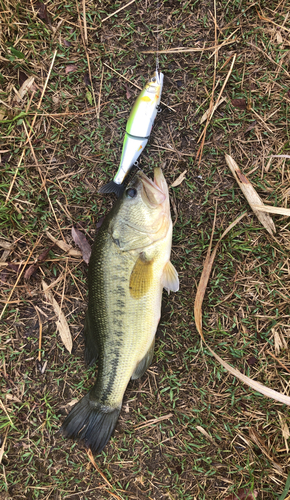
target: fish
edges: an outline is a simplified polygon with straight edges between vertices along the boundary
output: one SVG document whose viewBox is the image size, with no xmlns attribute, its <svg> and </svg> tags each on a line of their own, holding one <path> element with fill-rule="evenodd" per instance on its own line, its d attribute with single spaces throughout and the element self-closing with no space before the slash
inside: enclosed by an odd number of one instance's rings
<svg viewBox="0 0 290 500">
<path fill-rule="evenodd" d="M 81 441 L 95 454 L 100 453 L 108 442 L 115 428 L 121 409 L 124 394 L 130 379 L 134 380 L 140 378 L 151 364 L 154 350 L 155 335 L 160 318 L 162 294 L 163 288 L 175 292 L 179 289 L 178 273 L 170 261 L 172 238 L 172 225 L 168 187 L 161 168 L 154 168 L 154 182 L 140 170 L 131 179 L 122 195 L 105 218 L 94 241 L 88 272 L 89 297 L 84 329 L 86 365 L 91 365 L 98 361 L 98 368 L 96 382 L 86 395 L 74 406 L 62 424 L 61 431 L 65 437 Z"/>
<path fill-rule="evenodd" d="M 128 172 L 137 161 L 145 147 L 149 139 L 155 118 L 160 104 L 164 77 L 163 72 L 155 71 L 139 95 L 135 102 L 127 122 L 125 136 L 122 149 L 121 158 L 118 170 L 113 180 L 99 189 L 99 193 L 115 193 L 118 197 L 122 195 L 124 188 L 123 182 Z"/>
</svg>

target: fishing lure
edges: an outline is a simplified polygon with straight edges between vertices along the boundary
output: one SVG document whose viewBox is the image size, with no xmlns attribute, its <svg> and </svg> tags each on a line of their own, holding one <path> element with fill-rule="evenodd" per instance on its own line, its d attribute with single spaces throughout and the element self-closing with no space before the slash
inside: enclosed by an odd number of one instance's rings
<svg viewBox="0 0 290 500">
<path fill-rule="evenodd" d="M 99 193 L 109 193 L 114 192 L 117 196 L 121 195 L 124 189 L 123 182 L 128 172 L 135 163 L 144 149 L 150 136 L 151 131 L 158 109 L 160 103 L 164 76 L 161 72 L 155 71 L 153 75 L 147 83 L 135 102 L 127 122 L 120 164 L 117 172 L 113 180 L 100 188 Z"/>
</svg>

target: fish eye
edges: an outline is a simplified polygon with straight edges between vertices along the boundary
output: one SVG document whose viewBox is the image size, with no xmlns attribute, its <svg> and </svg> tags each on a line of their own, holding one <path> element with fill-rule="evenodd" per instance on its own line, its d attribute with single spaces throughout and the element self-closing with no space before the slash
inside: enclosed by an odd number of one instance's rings
<svg viewBox="0 0 290 500">
<path fill-rule="evenodd" d="M 154 82 L 156 82 L 156 77 L 152 77 L 151 81 Z"/>
<path fill-rule="evenodd" d="M 137 194 L 137 190 L 134 188 L 128 188 L 126 191 L 126 196 L 129 198 L 135 198 Z"/>
</svg>

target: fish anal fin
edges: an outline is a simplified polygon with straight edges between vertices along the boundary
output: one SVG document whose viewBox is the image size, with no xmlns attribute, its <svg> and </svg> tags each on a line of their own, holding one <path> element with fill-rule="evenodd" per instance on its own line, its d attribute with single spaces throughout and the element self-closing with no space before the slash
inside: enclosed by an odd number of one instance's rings
<svg viewBox="0 0 290 500">
<path fill-rule="evenodd" d="M 169 260 L 164 267 L 163 271 L 162 280 L 163 287 L 168 291 L 168 293 L 171 291 L 175 292 L 179 290 L 179 281 L 178 274 L 175 268 Z"/>
<path fill-rule="evenodd" d="M 85 318 L 84 334 L 85 338 L 85 361 L 87 365 L 88 366 L 89 366 L 95 363 L 98 357 L 98 350 L 99 352 L 96 336 L 96 332 L 93 330 L 92 325 L 89 307 L 88 309 Z"/>
<path fill-rule="evenodd" d="M 152 361 L 154 353 L 155 340 L 155 336 L 151 344 L 151 345 L 146 354 L 136 367 L 131 377 L 132 381 L 139 378 L 143 375 L 150 365 Z"/>
<path fill-rule="evenodd" d="M 149 290 L 152 283 L 153 277 L 153 259 L 147 261 L 143 253 L 141 253 L 138 258 L 131 273 L 129 286 L 130 290 L 130 294 L 134 299 L 139 299 L 145 295 Z"/>
</svg>

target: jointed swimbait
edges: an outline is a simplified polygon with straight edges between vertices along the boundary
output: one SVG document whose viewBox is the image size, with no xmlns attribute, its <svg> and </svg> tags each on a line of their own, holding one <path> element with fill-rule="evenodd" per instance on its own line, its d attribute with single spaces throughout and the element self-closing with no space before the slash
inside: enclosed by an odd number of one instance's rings
<svg viewBox="0 0 290 500">
<path fill-rule="evenodd" d="M 164 76 L 161 72 L 155 71 L 153 75 L 147 83 L 135 102 L 127 123 L 120 164 L 117 173 L 112 181 L 100 188 L 99 193 L 108 193 L 113 192 L 120 196 L 124 188 L 122 184 L 126 175 L 134 164 L 147 144 L 158 109 L 160 103 Z"/>
</svg>

